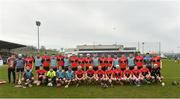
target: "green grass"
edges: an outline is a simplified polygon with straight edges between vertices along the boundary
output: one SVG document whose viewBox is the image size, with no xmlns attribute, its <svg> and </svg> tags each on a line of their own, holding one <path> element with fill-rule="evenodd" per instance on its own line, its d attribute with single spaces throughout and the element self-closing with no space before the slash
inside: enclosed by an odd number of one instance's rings
<svg viewBox="0 0 180 99">
<path fill-rule="evenodd" d="M 164 87 L 159 86 L 161 85 L 144 85 L 139 87 L 133 86 L 116 86 L 113 88 L 102 89 L 101 87 L 97 86 L 92 86 L 94 85 L 88 86 L 81 86 L 77 88 L 74 86 L 72 86 L 66 89 L 62 87 L 61 88 L 51 87 L 53 88 L 45 87 L 37 87 L 22 89 L 24 88 L 15 88 L 13 84 L 6 84 L 0 85 L 0 97 L 3 98 L 7 97 L 8 98 L 14 98 L 12 97 L 21 98 L 27 98 L 25 97 L 32 98 L 41 98 L 45 97 L 52 98 L 57 98 L 61 97 L 66 98 L 83 98 L 87 97 L 92 98 L 96 97 L 99 98 L 124 98 L 128 97 L 135 98 L 147 97 L 147 98 L 151 97 L 162 98 L 169 98 L 173 97 L 176 98 L 180 98 L 180 86 L 173 86 L 172 87 L 171 82 L 175 80 L 179 82 L 180 82 L 180 78 L 176 78 L 176 77 L 180 77 L 180 64 L 176 63 L 172 62 L 174 61 L 163 60 L 163 66 L 162 73 L 165 78 L 164 81 L 166 84 L 166 86 Z M 7 69 L 4 65 L 3 67 L 0 67 L 0 79 L 8 80 L 7 79 Z"/>
</svg>

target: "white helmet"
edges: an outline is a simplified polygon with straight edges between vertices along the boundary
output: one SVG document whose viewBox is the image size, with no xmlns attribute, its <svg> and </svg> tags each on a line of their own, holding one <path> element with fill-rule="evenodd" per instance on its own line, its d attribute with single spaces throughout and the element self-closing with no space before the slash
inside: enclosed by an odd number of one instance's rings
<svg viewBox="0 0 180 99">
<path fill-rule="evenodd" d="M 18 54 L 18 58 L 22 58 L 22 54 Z"/>
</svg>

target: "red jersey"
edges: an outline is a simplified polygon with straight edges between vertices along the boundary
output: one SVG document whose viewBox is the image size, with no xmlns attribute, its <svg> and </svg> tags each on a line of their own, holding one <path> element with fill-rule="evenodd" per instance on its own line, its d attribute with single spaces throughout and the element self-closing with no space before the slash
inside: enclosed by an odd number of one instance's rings
<svg viewBox="0 0 180 99">
<path fill-rule="evenodd" d="M 113 62 L 113 58 L 109 57 L 107 59 L 106 57 L 106 62 L 107 64 L 106 65 L 110 67 L 112 66 Z"/>
<path fill-rule="evenodd" d="M 132 71 L 134 76 L 135 75 L 137 78 L 141 73 L 141 71 L 137 69 L 133 69 Z"/>
<path fill-rule="evenodd" d="M 78 70 L 74 73 L 76 74 L 78 78 L 82 78 L 84 74 L 84 71 L 82 70 Z"/>
<path fill-rule="evenodd" d="M 110 79 L 113 74 L 113 70 L 106 70 L 105 73 Z"/>
<path fill-rule="evenodd" d="M 64 56 L 60 55 L 58 55 L 57 58 L 57 62 L 58 66 L 64 66 Z"/>
<path fill-rule="evenodd" d="M 124 72 L 124 76 L 128 77 L 134 73 L 130 70 L 125 70 Z"/>
<path fill-rule="evenodd" d="M 99 78 L 102 78 L 104 76 L 105 72 L 102 70 L 97 70 L 96 73 Z"/>
<path fill-rule="evenodd" d="M 117 78 L 121 78 L 122 76 L 122 71 L 120 69 L 117 69 L 113 70 L 114 77 Z"/>
<path fill-rule="evenodd" d="M 36 71 L 39 77 L 39 75 L 45 75 L 46 71 L 47 70 L 42 69 L 41 71 L 40 69 Z"/>
<path fill-rule="evenodd" d="M 31 70 L 32 68 L 34 59 L 30 57 L 29 57 L 25 58 L 26 67 L 27 66 L 29 66 Z"/>
<path fill-rule="evenodd" d="M 154 64 L 152 65 L 157 64 L 159 68 L 161 64 L 161 57 L 160 56 L 156 56 L 152 58 L 152 62 Z"/>
<path fill-rule="evenodd" d="M 84 68 L 85 62 L 85 58 L 81 57 L 82 58 L 78 58 L 78 64 L 83 68 Z"/>
<path fill-rule="evenodd" d="M 42 65 L 45 67 L 49 67 L 50 65 L 50 56 L 45 55 L 43 56 L 42 57 Z"/>
<path fill-rule="evenodd" d="M 92 58 L 88 57 L 86 58 L 84 59 L 86 60 L 84 60 L 86 64 L 86 67 L 92 66 Z"/>
<path fill-rule="evenodd" d="M 105 67 L 106 65 L 106 58 L 104 57 L 100 57 L 99 60 L 100 66 Z"/>
<path fill-rule="evenodd" d="M 71 61 L 72 68 L 76 68 L 78 65 L 78 57 L 77 56 L 73 56 L 71 57 L 70 58 L 70 63 Z"/>
<path fill-rule="evenodd" d="M 150 71 L 149 70 L 148 68 L 141 68 L 140 70 L 143 76 L 147 75 Z"/>
<path fill-rule="evenodd" d="M 144 60 L 143 56 L 136 56 L 135 59 L 136 66 L 141 67 L 143 66 L 143 60 Z"/>
<path fill-rule="evenodd" d="M 121 57 L 119 60 L 119 64 L 120 68 L 126 68 L 128 64 L 128 61 L 126 57 Z"/>
<path fill-rule="evenodd" d="M 95 72 L 94 70 L 87 70 L 86 72 L 88 77 L 94 77 L 92 76 L 96 73 Z"/>
</svg>

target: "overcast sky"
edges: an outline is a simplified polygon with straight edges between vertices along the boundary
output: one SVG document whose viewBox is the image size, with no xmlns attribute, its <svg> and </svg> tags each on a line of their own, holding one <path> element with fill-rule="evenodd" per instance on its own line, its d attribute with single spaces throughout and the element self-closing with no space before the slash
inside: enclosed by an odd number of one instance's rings
<svg viewBox="0 0 180 99">
<path fill-rule="evenodd" d="M 40 20 L 42 24 L 40 27 L 40 44 L 45 46 L 48 48 L 55 48 L 59 49 L 63 47 L 67 48 L 68 47 L 72 48 L 79 44 L 93 44 L 93 42 L 104 44 L 108 44 L 118 42 L 136 42 L 140 41 L 149 42 L 161 42 L 163 51 L 177 51 L 180 44 L 180 2 L 177 0 L 0 0 L 0 39 L 3 40 L 19 43 L 27 45 L 32 45 L 37 46 L 37 28 L 35 24 L 35 20 Z"/>
</svg>

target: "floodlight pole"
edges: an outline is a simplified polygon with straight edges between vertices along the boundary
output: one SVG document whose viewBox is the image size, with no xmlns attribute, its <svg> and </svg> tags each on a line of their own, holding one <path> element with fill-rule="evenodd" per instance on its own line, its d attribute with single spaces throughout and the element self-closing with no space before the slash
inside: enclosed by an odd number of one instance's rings
<svg viewBox="0 0 180 99">
<path fill-rule="evenodd" d="M 38 38 L 38 53 L 40 52 L 39 45 L 40 47 L 39 40 L 39 28 L 41 24 L 40 21 L 36 21 L 37 30 Z"/>
</svg>

